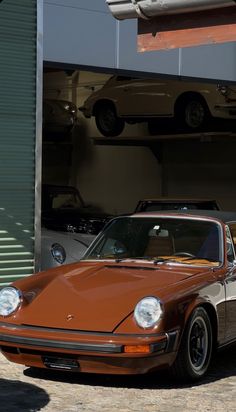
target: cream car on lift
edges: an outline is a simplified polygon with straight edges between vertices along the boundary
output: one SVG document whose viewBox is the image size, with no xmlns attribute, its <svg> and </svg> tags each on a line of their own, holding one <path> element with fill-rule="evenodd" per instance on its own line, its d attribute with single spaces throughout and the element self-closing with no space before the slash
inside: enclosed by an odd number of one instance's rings
<svg viewBox="0 0 236 412">
<path fill-rule="evenodd" d="M 236 119 L 236 87 L 222 85 L 211 83 L 191 82 L 176 80 L 168 80 L 159 78 L 153 79 L 146 79 L 118 76 L 112 76 L 101 89 L 92 93 L 80 108 L 86 118 L 95 117 L 97 127 L 101 134 L 105 136 L 117 136 L 122 133 L 126 122 L 131 123 L 146 121 L 159 118 L 174 118 L 178 128 L 192 132 L 202 130 L 209 122 L 213 118 Z"/>
</svg>

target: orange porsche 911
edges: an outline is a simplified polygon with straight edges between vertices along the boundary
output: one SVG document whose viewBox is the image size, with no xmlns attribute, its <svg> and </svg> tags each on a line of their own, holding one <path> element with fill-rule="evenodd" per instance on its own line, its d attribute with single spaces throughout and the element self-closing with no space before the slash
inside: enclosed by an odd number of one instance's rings
<svg viewBox="0 0 236 412">
<path fill-rule="evenodd" d="M 113 374 L 142 374 L 168 367 L 179 379 L 198 380 L 206 374 L 214 351 L 236 340 L 236 260 L 235 253 L 236 213 L 216 211 L 191 211 L 141 213 L 130 216 L 122 216 L 111 220 L 93 242 L 79 262 L 51 269 L 18 281 L 0 291 L 0 351 L 10 361 L 33 367 L 82 372 Z"/>
</svg>

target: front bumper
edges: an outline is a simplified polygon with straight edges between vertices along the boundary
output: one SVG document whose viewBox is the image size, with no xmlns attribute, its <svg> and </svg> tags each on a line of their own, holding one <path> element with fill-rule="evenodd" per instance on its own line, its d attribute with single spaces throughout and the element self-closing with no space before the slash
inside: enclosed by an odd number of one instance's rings
<svg viewBox="0 0 236 412">
<path fill-rule="evenodd" d="M 176 349 L 178 337 L 178 331 L 170 331 L 169 333 L 157 334 L 137 335 L 102 333 L 94 333 L 30 326 L 16 325 L 0 322 L 0 349 L 4 356 L 10 361 L 30 366 L 45 368 L 65 369 L 83 372 L 99 373 L 128 374 L 139 374 L 148 372 L 163 367 L 167 367 L 172 364 L 176 356 Z M 139 348 L 144 346 L 149 348 L 149 353 L 127 351 L 126 353 L 127 348 Z"/>
</svg>

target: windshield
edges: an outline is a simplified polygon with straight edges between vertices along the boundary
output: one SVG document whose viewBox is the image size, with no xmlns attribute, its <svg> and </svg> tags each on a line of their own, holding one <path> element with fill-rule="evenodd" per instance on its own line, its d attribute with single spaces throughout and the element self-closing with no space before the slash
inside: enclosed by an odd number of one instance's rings
<svg viewBox="0 0 236 412">
<path fill-rule="evenodd" d="M 54 194 L 52 197 L 52 209 L 59 209 L 74 208 L 78 208 L 83 207 L 82 203 L 78 195 L 77 195 L 75 191 L 74 193 L 62 193 Z"/>
<path fill-rule="evenodd" d="M 130 259 L 145 259 L 152 260 L 156 263 L 167 261 L 169 262 L 207 265 L 211 264 L 218 265 L 222 262 L 222 252 L 220 249 L 220 226 L 213 222 L 182 218 L 158 218 L 122 217 L 114 220 L 106 227 L 105 231 L 100 234 L 88 250 L 83 259 L 113 259 L 117 260 Z"/>
</svg>

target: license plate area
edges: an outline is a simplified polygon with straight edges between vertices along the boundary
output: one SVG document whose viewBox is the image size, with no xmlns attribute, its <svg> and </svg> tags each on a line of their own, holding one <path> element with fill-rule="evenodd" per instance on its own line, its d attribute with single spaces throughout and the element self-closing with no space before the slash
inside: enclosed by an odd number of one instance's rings
<svg viewBox="0 0 236 412">
<path fill-rule="evenodd" d="M 48 368 L 52 369 L 71 370 L 79 370 L 79 364 L 77 360 L 75 359 L 58 357 L 50 356 L 43 356 L 42 358 L 44 365 Z"/>
</svg>

